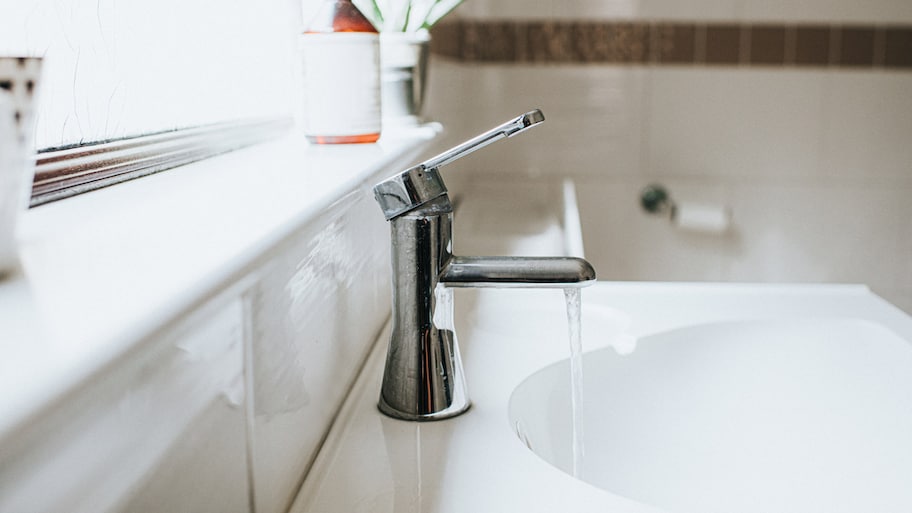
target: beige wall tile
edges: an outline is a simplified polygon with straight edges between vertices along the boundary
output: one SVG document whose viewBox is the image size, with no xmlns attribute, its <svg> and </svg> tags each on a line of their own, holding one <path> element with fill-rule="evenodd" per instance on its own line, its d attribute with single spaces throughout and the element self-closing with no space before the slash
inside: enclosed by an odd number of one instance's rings
<svg viewBox="0 0 912 513">
<path fill-rule="evenodd" d="M 815 22 L 821 21 L 838 22 L 909 23 L 912 19 L 912 3 L 901 0 L 872 0 L 863 2 L 823 0 L 774 0 L 754 1 L 740 0 L 741 19 L 754 20 Z"/>
<path fill-rule="evenodd" d="M 640 166 L 644 70 L 612 67 L 563 66 L 558 67 L 465 65 L 447 75 L 465 85 L 462 89 L 443 85 L 434 86 L 434 111 L 447 117 L 436 118 L 448 123 L 455 118 L 455 130 L 448 131 L 447 142 L 453 144 L 534 108 L 542 109 L 547 121 L 527 134 L 487 148 L 449 166 L 448 174 L 459 174 L 535 177 L 638 174 Z"/>
<path fill-rule="evenodd" d="M 820 98 L 825 77 L 823 72 L 693 68 L 689 69 L 657 69 L 652 71 L 649 117 L 648 152 L 648 171 L 655 174 L 678 176 L 752 177 L 793 179 L 813 176 L 818 173 L 821 106 Z"/>
<path fill-rule="evenodd" d="M 841 71 L 829 73 L 824 99 L 822 172 L 830 178 L 860 178 L 866 181 L 877 180 L 899 181 L 912 184 L 912 114 L 912 74 L 899 72 L 863 72 Z"/>
<path fill-rule="evenodd" d="M 912 23 L 912 2 L 892 0 L 873 0 L 864 2 L 821 0 L 768 0 L 760 2 L 751 0 L 501 0 L 475 0 L 464 4 L 459 10 L 460 15 L 474 18 L 551 19 L 583 19 L 595 17 L 632 19 L 683 20 L 704 20 L 727 21 L 739 20 L 760 21 L 826 22 Z"/>
<path fill-rule="evenodd" d="M 742 251 L 731 261 L 727 279 L 735 281 L 864 283 L 876 288 L 896 288 L 897 280 L 909 271 L 908 256 L 903 249 L 909 247 L 907 224 L 912 217 L 912 207 L 907 199 L 908 191 L 885 188 L 861 188 L 850 185 L 826 185 L 818 183 L 803 185 L 764 185 L 748 184 L 732 186 L 731 200 L 741 233 Z"/>
<path fill-rule="evenodd" d="M 908 136 L 912 131 L 912 76 L 891 72 L 618 67 L 614 66 L 523 66 L 447 64 L 445 73 L 431 77 L 447 81 L 432 86 L 434 110 L 449 128 L 448 145 L 532 106 L 542 107 L 549 121 L 526 135 L 488 148 L 454 165 L 447 172 L 447 182 L 482 187 L 487 179 L 553 183 L 568 174 L 577 180 L 587 254 L 603 279 L 646 280 L 717 280 L 787 282 L 865 282 L 898 304 L 912 296 L 912 159 Z M 678 200 L 730 204 L 734 215 L 734 233 L 721 237 L 684 233 L 663 220 L 645 216 L 637 203 L 640 189 L 652 180 L 664 183 Z"/>
<path fill-rule="evenodd" d="M 722 269 L 727 256 L 737 250 L 737 239 L 735 235 L 710 235 L 685 231 L 677 228 L 666 218 L 648 214 L 641 209 L 639 202 L 640 191 L 649 182 L 644 180 L 596 181 L 583 179 L 576 183 L 581 212 L 581 220 L 587 257 L 596 268 L 600 279 L 615 280 L 672 281 L 718 281 L 723 279 Z M 662 181 L 677 200 L 710 203 L 723 199 L 723 188 L 718 185 L 674 179 Z"/>
</svg>

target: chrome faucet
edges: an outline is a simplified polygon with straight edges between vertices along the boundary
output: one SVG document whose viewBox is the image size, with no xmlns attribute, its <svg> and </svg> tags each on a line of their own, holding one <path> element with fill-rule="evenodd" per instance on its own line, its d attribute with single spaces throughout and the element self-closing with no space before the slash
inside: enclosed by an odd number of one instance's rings
<svg viewBox="0 0 912 513">
<path fill-rule="evenodd" d="M 501 125 L 376 185 L 373 192 L 391 226 L 393 311 L 392 329 L 378 408 L 388 416 L 408 420 L 424 421 L 448 418 L 465 412 L 470 405 L 465 386 L 460 356 L 452 326 L 444 327 L 435 325 L 438 287 L 510 287 L 555 288 L 582 287 L 593 283 L 596 277 L 593 267 L 584 259 L 567 257 L 461 257 L 452 255 L 452 207 L 439 172 L 440 167 L 498 140 L 515 135 L 545 120 L 541 111 L 535 110 Z"/>
</svg>

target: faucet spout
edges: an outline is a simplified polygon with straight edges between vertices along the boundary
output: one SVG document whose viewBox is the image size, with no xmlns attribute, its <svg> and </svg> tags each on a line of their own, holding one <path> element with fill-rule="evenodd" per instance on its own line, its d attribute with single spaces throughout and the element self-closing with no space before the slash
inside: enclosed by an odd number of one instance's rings
<svg viewBox="0 0 912 513">
<path fill-rule="evenodd" d="M 510 288 L 576 288 L 590 285 L 596 280 L 596 273 L 590 263 L 583 259 L 571 257 L 473 257 L 453 256 L 443 271 L 440 282 L 449 287 L 487 287 Z"/>
</svg>

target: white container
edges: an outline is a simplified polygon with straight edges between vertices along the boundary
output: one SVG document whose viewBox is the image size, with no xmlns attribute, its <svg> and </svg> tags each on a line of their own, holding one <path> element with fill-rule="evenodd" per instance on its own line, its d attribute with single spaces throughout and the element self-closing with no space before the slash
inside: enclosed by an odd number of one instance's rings
<svg viewBox="0 0 912 513">
<path fill-rule="evenodd" d="M 11 95 L 0 89 L 0 276 L 14 267 L 17 261 L 15 243 L 15 232 L 16 220 L 19 208 L 18 189 L 16 182 L 19 167 L 18 156 L 17 131 L 14 119 L 15 108 Z"/>
<path fill-rule="evenodd" d="M 379 65 L 379 36 L 375 33 L 346 32 L 342 33 L 319 33 L 302 35 L 300 42 L 302 51 L 304 75 L 304 131 L 311 142 L 357 142 L 348 139 L 373 134 L 379 136 L 381 125 Z"/>
<path fill-rule="evenodd" d="M 19 214 L 28 208 L 34 172 L 34 163 L 32 159 L 34 135 L 34 100 L 41 68 L 41 58 L 0 57 L 0 277 L 13 271 L 19 263 L 16 245 L 16 227 Z"/>
<path fill-rule="evenodd" d="M 426 89 L 430 35 L 425 31 L 412 33 L 396 32 L 383 32 L 380 37 L 381 59 L 381 91 L 383 106 L 383 123 L 388 124 L 414 124 L 419 121 L 423 109 Z"/>
</svg>

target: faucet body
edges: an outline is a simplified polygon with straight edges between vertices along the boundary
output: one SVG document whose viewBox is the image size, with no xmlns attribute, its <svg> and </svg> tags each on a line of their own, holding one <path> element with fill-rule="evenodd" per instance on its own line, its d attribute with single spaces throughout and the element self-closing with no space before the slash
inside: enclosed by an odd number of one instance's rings
<svg viewBox="0 0 912 513">
<path fill-rule="evenodd" d="M 580 258 L 560 257 L 461 257 L 452 255 L 452 233 L 453 209 L 437 168 L 499 138 L 513 135 L 545 119 L 539 111 L 533 111 L 375 186 L 375 195 L 391 225 L 391 249 L 393 306 L 391 335 L 378 408 L 385 414 L 399 419 L 423 421 L 443 419 L 464 413 L 471 405 L 466 390 L 457 342 L 451 326 L 438 326 L 435 322 L 438 287 L 583 287 L 595 281 L 595 272 L 589 263 Z"/>
<path fill-rule="evenodd" d="M 402 215 L 391 220 L 392 251 L 391 256 L 393 301 L 392 306 L 392 329 L 379 405 L 380 410 L 388 415 L 409 420 L 431 420 L 457 415 L 469 407 L 455 336 L 451 328 L 435 324 L 435 314 L 438 307 L 436 293 L 443 273 L 452 257 L 449 244 L 451 240 L 452 212 L 447 196 L 435 199 L 432 206 Z"/>
</svg>

